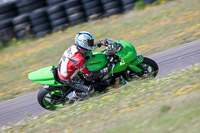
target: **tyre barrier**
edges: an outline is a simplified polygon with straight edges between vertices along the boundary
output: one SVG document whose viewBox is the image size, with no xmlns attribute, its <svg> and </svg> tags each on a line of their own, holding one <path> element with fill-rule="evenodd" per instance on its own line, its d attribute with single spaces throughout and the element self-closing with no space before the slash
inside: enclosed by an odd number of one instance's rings
<svg viewBox="0 0 200 133">
<path fill-rule="evenodd" d="M 97 19 L 103 16 L 103 11 L 102 7 L 101 2 L 100 0 L 92 0 L 94 1 L 86 0 L 81 0 L 85 13 L 86 16 L 88 20 L 92 20 Z"/>
<path fill-rule="evenodd" d="M 132 10 L 134 6 L 134 3 L 138 0 L 121 0 L 123 11 L 125 11 Z"/>
<path fill-rule="evenodd" d="M 69 24 L 73 26 L 74 25 L 87 21 L 84 10 L 83 11 L 83 7 L 82 4 L 80 0 L 69 0 L 64 3 L 65 12 L 67 16 L 69 23 Z"/>
<path fill-rule="evenodd" d="M 18 39 L 22 39 L 27 38 L 28 34 L 33 33 L 36 38 L 42 37 L 49 33 L 57 31 L 63 30 L 69 25 L 76 25 L 80 23 L 86 22 L 88 20 L 92 20 L 100 18 L 104 16 L 110 16 L 116 14 L 122 13 L 124 11 L 132 10 L 134 7 L 134 3 L 138 0 L 18 0 L 16 1 L 8 2 L 0 5 L 0 40 L 5 46 L 7 41 L 11 40 L 13 37 L 17 37 Z M 144 0 L 145 4 L 150 4 L 156 0 Z"/>
<path fill-rule="evenodd" d="M 67 15 L 66 16 L 63 4 L 65 3 L 60 3 L 58 4 L 57 4 L 48 8 L 47 11 L 48 17 L 50 21 L 51 26 L 54 32 L 61 30 L 63 30 L 68 26 L 68 22 Z"/>
<path fill-rule="evenodd" d="M 14 36 L 14 32 L 12 22 L 12 18 L 16 17 L 17 15 L 17 13 L 16 2 L 7 2 L 9 3 L 1 4 L 0 7 L 0 41 L 2 42 L 3 46 L 7 46 L 7 42 L 13 38 Z"/>
<path fill-rule="evenodd" d="M 14 31 L 16 35 L 17 38 L 20 39 L 20 40 L 25 38 L 28 37 L 29 34 L 31 30 L 31 23 L 29 17 L 30 14 L 28 13 L 24 13 L 26 14 L 22 14 L 12 19 L 12 23 L 14 27 Z"/>
<path fill-rule="evenodd" d="M 156 0 L 144 0 L 145 4 L 151 4 Z"/>
<path fill-rule="evenodd" d="M 47 8 L 45 6 L 44 8 L 40 8 L 36 10 L 35 10 L 30 14 L 30 18 L 32 25 L 32 30 L 35 36 L 35 38 L 37 38 L 44 37 L 46 34 L 51 33 L 51 29 L 50 22 L 48 18 L 47 11 L 46 13 Z"/>
<path fill-rule="evenodd" d="M 106 16 L 111 16 L 112 15 L 121 13 L 123 10 L 122 11 L 121 1 L 119 0 L 101 0 L 103 7 L 103 8 L 105 12 Z"/>
<path fill-rule="evenodd" d="M 46 6 L 46 2 L 43 0 L 17 0 L 16 5 L 17 9 L 19 14 L 29 13 L 39 8 L 45 7 Z"/>
<path fill-rule="evenodd" d="M 52 6 L 53 6 L 60 3 L 67 1 L 65 0 L 46 0 L 46 4 L 51 7 Z"/>
</svg>

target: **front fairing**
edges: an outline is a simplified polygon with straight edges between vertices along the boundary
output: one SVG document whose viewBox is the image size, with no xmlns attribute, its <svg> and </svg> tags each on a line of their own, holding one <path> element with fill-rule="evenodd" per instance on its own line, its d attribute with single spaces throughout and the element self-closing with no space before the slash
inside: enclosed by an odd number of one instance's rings
<svg viewBox="0 0 200 133">
<path fill-rule="evenodd" d="M 131 63 L 137 59 L 137 54 L 134 46 L 131 44 L 125 41 L 121 40 L 116 40 L 115 42 L 119 43 L 123 45 L 123 49 L 119 52 L 115 54 L 115 55 L 119 57 L 121 61 L 116 64 L 115 65 L 115 66 L 110 73 L 110 74 L 120 72 L 126 70 L 130 63 Z"/>
<path fill-rule="evenodd" d="M 117 40 L 115 41 L 123 45 L 123 49 L 118 53 L 114 54 L 117 55 L 122 61 L 122 63 L 129 63 L 137 58 L 137 54 L 134 46 L 131 44 L 125 41 L 121 40 Z"/>
</svg>

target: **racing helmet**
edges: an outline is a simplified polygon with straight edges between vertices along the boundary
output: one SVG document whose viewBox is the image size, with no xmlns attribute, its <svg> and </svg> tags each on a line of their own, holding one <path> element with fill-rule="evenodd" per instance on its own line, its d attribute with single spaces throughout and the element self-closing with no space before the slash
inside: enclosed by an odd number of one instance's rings
<svg viewBox="0 0 200 133">
<path fill-rule="evenodd" d="M 77 46 L 82 48 L 86 50 L 92 51 L 94 46 L 94 40 L 92 34 L 86 31 L 82 31 L 78 33 L 77 34 L 75 37 L 75 42 Z"/>
</svg>

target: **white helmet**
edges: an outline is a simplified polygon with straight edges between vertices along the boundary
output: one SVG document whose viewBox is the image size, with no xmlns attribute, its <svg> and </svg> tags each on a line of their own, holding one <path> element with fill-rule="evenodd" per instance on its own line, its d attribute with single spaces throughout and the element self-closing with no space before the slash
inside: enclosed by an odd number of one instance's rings
<svg viewBox="0 0 200 133">
<path fill-rule="evenodd" d="M 77 34 L 75 38 L 75 41 L 76 45 L 84 49 L 92 51 L 90 50 L 93 50 L 94 42 L 94 40 L 92 34 L 86 31 L 82 31 L 78 33 Z"/>
</svg>

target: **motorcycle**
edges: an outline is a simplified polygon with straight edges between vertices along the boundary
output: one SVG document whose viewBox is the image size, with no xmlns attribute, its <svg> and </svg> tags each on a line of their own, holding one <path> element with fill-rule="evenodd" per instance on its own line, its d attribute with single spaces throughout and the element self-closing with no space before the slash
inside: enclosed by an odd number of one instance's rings
<svg viewBox="0 0 200 133">
<path fill-rule="evenodd" d="M 150 58 L 144 57 L 141 55 L 137 55 L 135 47 L 131 44 L 125 41 L 121 40 L 114 40 L 107 38 L 106 41 L 109 44 L 102 51 L 98 52 L 91 51 L 85 54 L 86 65 L 89 71 L 96 71 L 100 70 L 106 66 L 110 65 L 112 69 L 109 73 L 101 78 L 98 78 L 91 81 L 86 80 L 80 72 L 75 76 L 73 80 L 76 81 L 81 82 L 88 85 L 94 85 L 95 91 L 100 92 L 105 92 L 106 88 L 112 85 L 116 80 L 116 78 L 120 78 L 121 83 L 125 83 L 130 80 L 142 78 L 155 77 L 158 73 L 158 66 L 156 62 Z M 67 85 L 60 82 L 57 71 L 57 66 L 49 66 L 32 72 L 28 74 L 28 78 L 33 81 L 44 85 L 42 87 L 39 91 L 37 97 L 38 103 L 44 108 L 48 110 L 55 110 L 56 108 L 63 107 L 65 103 L 70 103 L 70 97 L 71 92 L 75 90 Z M 96 45 L 95 49 L 98 47 Z"/>
</svg>

